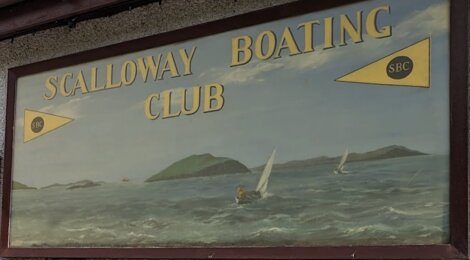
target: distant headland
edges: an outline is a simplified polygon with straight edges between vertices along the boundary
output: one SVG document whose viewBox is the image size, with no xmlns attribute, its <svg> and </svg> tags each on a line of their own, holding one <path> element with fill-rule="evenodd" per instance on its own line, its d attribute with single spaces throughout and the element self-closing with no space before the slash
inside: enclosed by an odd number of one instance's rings
<svg viewBox="0 0 470 260">
<path fill-rule="evenodd" d="M 250 169 L 246 166 L 237 160 L 225 157 L 217 157 L 208 153 L 203 154 L 192 155 L 175 162 L 163 170 L 146 179 L 145 182 L 151 182 L 200 177 L 242 173 L 248 173 L 261 171 L 264 167 L 263 165 Z M 428 155 L 425 153 L 410 149 L 404 146 L 396 145 L 391 145 L 367 152 L 361 153 L 350 152 L 348 157 L 347 162 L 369 161 L 423 155 Z M 324 164 L 334 164 L 340 162 L 341 156 L 328 157 L 326 156 L 322 156 L 301 160 L 294 160 L 273 165 L 274 170 L 292 169 Z M 100 186 L 104 182 L 97 182 L 89 180 L 82 180 L 76 182 L 65 184 L 53 184 L 39 189 L 63 188 L 69 190 L 79 189 Z M 17 190 L 38 189 L 19 182 L 13 181 L 13 190 Z"/>
<path fill-rule="evenodd" d="M 61 184 L 57 183 L 47 186 L 40 188 L 43 189 L 60 188 L 64 188 L 68 190 L 72 190 L 77 189 L 94 187 L 99 186 L 103 183 L 99 182 L 94 182 L 90 180 L 83 180 L 75 182 L 66 184 Z"/>
<path fill-rule="evenodd" d="M 33 190 L 37 189 L 35 187 L 31 187 L 22 183 L 15 181 L 13 181 L 12 189 L 15 190 Z"/>
<path fill-rule="evenodd" d="M 367 161 L 387 159 L 411 156 L 428 155 L 422 152 L 410 149 L 404 146 L 396 145 L 391 145 L 371 151 L 362 153 L 349 153 L 347 162 Z M 274 164 L 273 169 L 278 170 L 286 169 L 299 168 L 323 164 L 331 164 L 338 163 L 341 157 L 342 156 L 329 157 L 325 156 L 321 156 L 308 159 L 288 161 L 289 162 L 278 164 Z M 263 169 L 264 165 L 262 165 L 251 169 L 255 171 L 259 171 Z"/>
</svg>

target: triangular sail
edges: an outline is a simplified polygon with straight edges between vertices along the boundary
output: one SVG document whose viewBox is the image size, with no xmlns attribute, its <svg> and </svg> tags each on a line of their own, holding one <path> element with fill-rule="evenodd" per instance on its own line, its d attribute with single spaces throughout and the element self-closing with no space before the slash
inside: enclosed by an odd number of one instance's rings
<svg viewBox="0 0 470 260">
<path fill-rule="evenodd" d="M 260 193 L 264 197 L 267 192 L 267 187 L 269 179 L 271 173 L 276 150 L 274 149 L 269 159 L 268 160 L 262 173 L 256 189 L 256 191 Z"/>
<path fill-rule="evenodd" d="M 338 169 L 342 170 L 347 159 L 349 152 L 348 154 L 348 149 L 346 149 L 341 159 L 340 163 L 337 168 Z"/>
</svg>

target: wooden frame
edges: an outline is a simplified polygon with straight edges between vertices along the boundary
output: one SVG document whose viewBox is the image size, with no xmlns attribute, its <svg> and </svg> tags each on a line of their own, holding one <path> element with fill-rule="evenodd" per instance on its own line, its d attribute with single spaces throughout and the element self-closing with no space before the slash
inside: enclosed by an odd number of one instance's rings
<svg viewBox="0 0 470 260">
<path fill-rule="evenodd" d="M 130 41 L 19 67 L 8 69 L 8 90 L 6 119 L 5 158 L 4 164 L 0 254 L 3 257 L 147 257 L 170 258 L 326 258 L 367 258 L 371 259 L 386 258 L 418 258 L 422 259 L 439 258 L 465 258 L 468 254 L 468 99 L 468 55 L 467 38 L 468 4 L 466 0 L 451 0 L 450 69 L 450 208 L 450 243 L 437 245 L 379 246 L 276 247 L 260 248 L 63 248 L 8 248 L 9 230 L 10 198 L 12 185 L 12 152 L 16 82 L 19 77 L 56 68 L 63 67 L 163 45 L 204 36 L 305 13 L 334 7 L 359 1 L 330 0 L 328 1 L 301 1 L 249 13 L 225 19 L 144 38 Z"/>
</svg>

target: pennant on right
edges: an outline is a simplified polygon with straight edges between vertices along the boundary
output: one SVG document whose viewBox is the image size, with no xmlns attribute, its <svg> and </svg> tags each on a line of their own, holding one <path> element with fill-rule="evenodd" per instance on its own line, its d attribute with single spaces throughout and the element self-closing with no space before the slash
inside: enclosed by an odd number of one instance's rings
<svg viewBox="0 0 470 260">
<path fill-rule="evenodd" d="M 425 39 L 398 51 L 356 70 L 341 77 L 335 81 L 346 82 L 385 85 L 404 86 L 430 88 L 430 38 Z"/>
</svg>

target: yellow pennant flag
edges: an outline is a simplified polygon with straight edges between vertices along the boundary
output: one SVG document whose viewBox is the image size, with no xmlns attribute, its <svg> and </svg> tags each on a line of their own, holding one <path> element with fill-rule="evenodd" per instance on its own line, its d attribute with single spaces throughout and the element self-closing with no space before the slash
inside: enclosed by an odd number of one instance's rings
<svg viewBox="0 0 470 260">
<path fill-rule="evenodd" d="M 74 120 L 73 119 L 65 117 L 55 115 L 42 112 L 30 110 L 25 109 L 24 114 L 24 142 L 27 142 L 41 136 L 54 130 Z"/>
<path fill-rule="evenodd" d="M 371 84 L 404 86 L 430 88 L 430 37 L 423 40 L 389 55 L 343 76 L 337 79 L 335 81 Z"/>
</svg>

